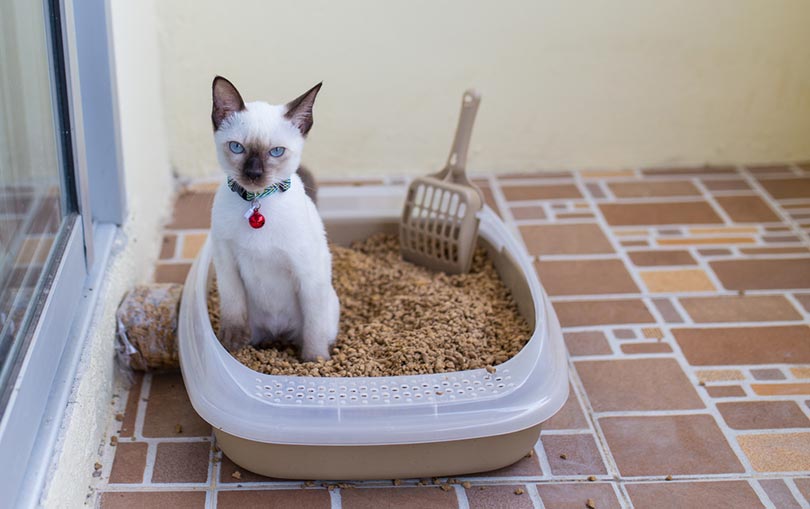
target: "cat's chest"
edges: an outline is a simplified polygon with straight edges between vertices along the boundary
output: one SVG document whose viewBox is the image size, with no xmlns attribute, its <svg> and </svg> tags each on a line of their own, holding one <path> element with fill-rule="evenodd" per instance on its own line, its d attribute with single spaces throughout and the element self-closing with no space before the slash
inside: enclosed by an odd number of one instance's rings
<svg viewBox="0 0 810 509">
<path fill-rule="evenodd" d="M 272 197 L 263 201 L 256 213 L 261 214 L 264 220 L 258 229 L 251 222 L 250 217 L 254 212 L 250 203 L 243 200 L 234 200 L 232 196 L 224 195 L 216 198 L 212 212 L 212 234 L 218 239 L 226 240 L 234 250 L 241 250 L 247 254 L 272 251 L 296 244 L 296 236 L 294 232 L 304 226 L 299 221 L 300 215 L 296 214 L 297 207 L 293 200 L 278 197 L 271 201 Z"/>
</svg>

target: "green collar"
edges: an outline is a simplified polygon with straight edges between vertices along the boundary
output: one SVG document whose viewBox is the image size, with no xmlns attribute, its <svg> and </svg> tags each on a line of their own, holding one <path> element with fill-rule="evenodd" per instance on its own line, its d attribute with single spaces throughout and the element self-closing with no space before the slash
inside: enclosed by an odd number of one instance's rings
<svg viewBox="0 0 810 509">
<path fill-rule="evenodd" d="M 266 188 L 260 193 L 248 191 L 245 189 L 229 176 L 227 179 L 227 185 L 230 190 L 236 193 L 244 200 L 250 202 L 264 198 L 277 192 L 286 192 L 291 186 L 291 179 L 289 178 L 279 183 L 273 185 Z"/>
</svg>

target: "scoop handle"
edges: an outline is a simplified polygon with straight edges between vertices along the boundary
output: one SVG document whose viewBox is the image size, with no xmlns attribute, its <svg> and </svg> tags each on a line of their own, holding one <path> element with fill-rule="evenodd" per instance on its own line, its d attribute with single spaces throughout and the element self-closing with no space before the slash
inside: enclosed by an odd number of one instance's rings
<svg viewBox="0 0 810 509">
<path fill-rule="evenodd" d="M 468 89 L 463 96 L 461 110 L 453 144 L 448 158 L 446 166 L 453 181 L 460 184 L 471 185 L 466 175 L 466 163 L 473 126 L 481 98 L 480 93 L 473 89 Z"/>
</svg>

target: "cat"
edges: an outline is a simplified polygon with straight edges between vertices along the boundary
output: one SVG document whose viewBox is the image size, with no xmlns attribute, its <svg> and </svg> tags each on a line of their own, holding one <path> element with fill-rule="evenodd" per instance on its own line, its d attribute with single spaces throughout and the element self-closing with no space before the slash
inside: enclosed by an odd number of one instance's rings
<svg viewBox="0 0 810 509">
<path fill-rule="evenodd" d="M 220 301 L 220 339 L 224 347 L 233 352 L 246 345 L 260 345 L 271 341 L 292 342 L 298 346 L 302 360 L 328 359 L 337 335 L 340 310 L 339 300 L 331 284 L 331 257 L 323 224 L 312 198 L 315 188 L 309 173 L 299 168 L 305 139 L 313 124 L 313 104 L 321 87 L 321 83 L 285 105 L 272 105 L 261 101 L 245 103 L 235 86 L 225 78 L 217 76 L 212 83 L 214 140 L 219 163 L 227 178 L 216 192 L 211 214 L 211 237 Z M 306 190 L 302 177 L 308 182 Z"/>
</svg>

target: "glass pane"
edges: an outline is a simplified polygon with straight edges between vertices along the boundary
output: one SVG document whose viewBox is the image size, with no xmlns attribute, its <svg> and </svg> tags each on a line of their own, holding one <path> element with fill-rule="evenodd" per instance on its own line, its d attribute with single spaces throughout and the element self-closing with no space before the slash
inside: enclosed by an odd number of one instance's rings
<svg viewBox="0 0 810 509">
<path fill-rule="evenodd" d="M 64 214 L 61 185 L 64 173 L 60 170 L 53 100 L 44 1 L 0 0 L 0 115 L 0 369 L 7 374 L 22 335 L 31 318 L 40 283 Z"/>
</svg>

